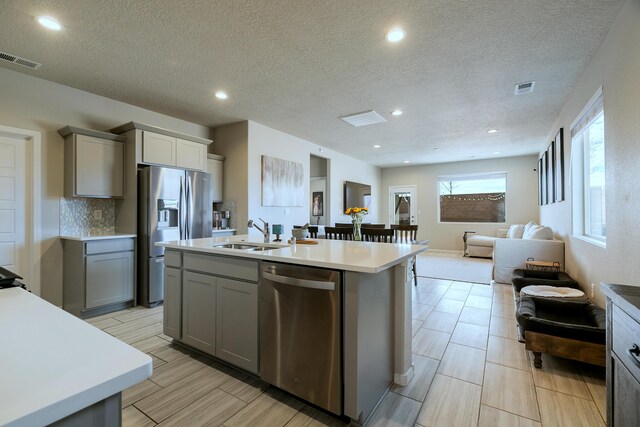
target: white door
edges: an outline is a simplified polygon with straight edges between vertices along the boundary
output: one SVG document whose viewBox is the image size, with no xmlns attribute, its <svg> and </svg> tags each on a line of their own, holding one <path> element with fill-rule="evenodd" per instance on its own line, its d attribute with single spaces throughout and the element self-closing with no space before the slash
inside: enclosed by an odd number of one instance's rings
<svg viewBox="0 0 640 427">
<path fill-rule="evenodd" d="M 389 225 L 413 225 L 417 224 L 417 213 L 416 186 L 389 186 Z"/>
<path fill-rule="evenodd" d="M 27 241 L 28 236 L 27 221 L 27 194 L 26 177 L 27 169 L 25 147 L 25 141 L 21 139 L 0 136 L 0 265 L 23 277 L 26 283 L 30 282 L 29 274 L 30 270 L 29 253 Z"/>
</svg>

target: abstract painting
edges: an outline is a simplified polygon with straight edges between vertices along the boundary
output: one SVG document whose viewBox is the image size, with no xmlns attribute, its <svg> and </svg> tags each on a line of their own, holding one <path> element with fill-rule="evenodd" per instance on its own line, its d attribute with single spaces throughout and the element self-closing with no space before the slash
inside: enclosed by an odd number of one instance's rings
<svg viewBox="0 0 640 427">
<path fill-rule="evenodd" d="M 302 163 L 262 155 L 262 206 L 293 207 L 304 206 L 304 171 Z"/>
</svg>

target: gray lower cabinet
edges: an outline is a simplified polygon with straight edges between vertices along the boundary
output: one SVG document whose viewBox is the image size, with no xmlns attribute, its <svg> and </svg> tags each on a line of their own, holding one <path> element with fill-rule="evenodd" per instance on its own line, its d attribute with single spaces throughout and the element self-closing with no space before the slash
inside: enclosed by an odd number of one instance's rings
<svg viewBox="0 0 640 427">
<path fill-rule="evenodd" d="M 258 288 L 257 284 L 219 278 L 217 283 L 216 306 L 216 356 L 221 359 L 252 372 L 258 372 L 258 363 L 257 359 L 258 349 Z"/>
<path fill-rule="evenodd" d="M 215 350 L 216 290 L 217 277 L 187 271 L 183 271 L 182 319 L 182 341 L 186 344 L 212 355 L 216 354 Z"/>
<path fill-rule="evenodd" d="M 75 315 L 81 317 L 89 317 L 121 309 L 135 304 L 135 243 L 134 238 L 116 238 L 99 240 L 83 241 L 63 239 L 64 261 L 63 273 L 64 277 L 63 286 L 63 308 Z"/>
<path fill-rule="evenodd" d="M 179 340 L 181 339 L 182 321 L 182 271 L 178 268 L 164 267 L 164 294 L 165 296 L 163 312 L 163 331 L 166 335 Z"/>
</svg>

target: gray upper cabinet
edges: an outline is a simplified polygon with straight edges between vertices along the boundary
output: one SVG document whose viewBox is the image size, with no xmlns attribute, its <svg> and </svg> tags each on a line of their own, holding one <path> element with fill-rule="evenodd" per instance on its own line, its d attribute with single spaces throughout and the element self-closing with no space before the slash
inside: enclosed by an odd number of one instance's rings
<svg viewBox="0 0 640 427">
<path fill-rule="evenodd" d="M 65 197 L 120 198 L 124 196 L 124 137 L 107 133 L 76 128 L 66 127 L 58 131 L 65 139 Z"/>
<path fill-rule="evenodd" d="M 196 142 L 186 140 L 163 134 L 147 131 L 143 131 L 142 160 L 143 163 L 177 167 L 183 169 L 205 171 L 206 149 L 206 145 Z"/>
</svg>

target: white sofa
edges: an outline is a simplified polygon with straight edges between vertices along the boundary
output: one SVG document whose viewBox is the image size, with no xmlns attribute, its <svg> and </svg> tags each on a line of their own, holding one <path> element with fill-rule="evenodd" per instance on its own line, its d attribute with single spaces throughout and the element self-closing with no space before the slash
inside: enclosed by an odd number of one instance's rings
<svg viewBox="0 0 640 427">
<path fill-rule="evenodd" d="M 525 268 L 527 259 L 532 258 L 538 261 L 552 261 L 559 262 L 561 271 L 564 271 L 564 242 L 554 238 L 552 230 L 548 227 L 543 227 L 531 222 L 525 226 L 515 225 L 508 231 L 507 238 L 494 240 L 492 278 L 498 283 L 511 284 L 511 276 L 514 269 Z M 513 228 L 522 227 L 523 231 L 512 232 Z"/>
<path fill-rule="evenodd" d="M 506 237 L 508 229 L 498 229 L 495 237 L 475 234 L 468 235 L 466 243 L 466 249 L 465 256 L 475 257 L 492 258 L 494 242 L 497 239 Z"/>
</svg>

